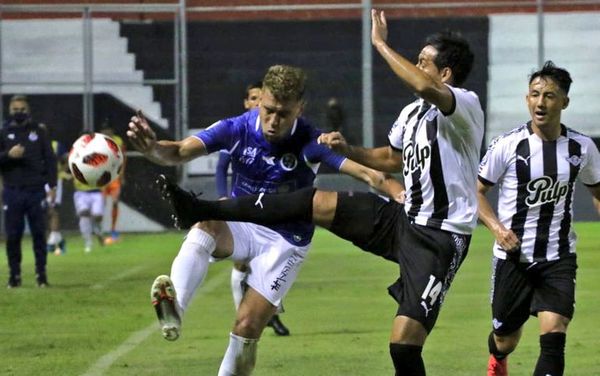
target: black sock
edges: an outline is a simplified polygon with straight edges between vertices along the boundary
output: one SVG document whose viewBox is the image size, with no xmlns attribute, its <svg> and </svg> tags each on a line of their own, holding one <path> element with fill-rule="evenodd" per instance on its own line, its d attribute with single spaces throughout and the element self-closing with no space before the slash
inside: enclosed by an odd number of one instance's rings
<svg viewBox="0 0 600 376">
<path fill-rule="evenodd" d="M 265 225 L 275 224 L 296 221 L 301 221 L 312 222 L 312 202 L 315 188 L 311 187 L 306 187 L 290 193 L 250 195 L 224 200 L 216 201 L 198 200 L 198 216 L 197 220 L 219 220 L 249 222 Z"/>
<path fill-rule="evenodd" d="M 540 353 L 533 376 L 544 376 L 548 375 L 555 376 L 562 376 L 564 372 L 564 349 L 566 341 L 566 333 L 548 333 L 540 336 Z"/>
<path fill-rule="evenodd" d="M 501 360 L 507 357 L 509 353 L 503 353 L 498 350 L 494 339 L 494 335 L 492 331 L 488 338 L 488 343 L 489 353 L 493 355 L 497 360 Z"/>
<path fill-rule="evenodd" d="M 422 346 L 391 343 L 389 344 L 390 354 L 393 361 L 396 373 L 394 374 L 397 376 L 426 376 L 425 368 L 421 354 L 422 350 Z"/>
</svg>

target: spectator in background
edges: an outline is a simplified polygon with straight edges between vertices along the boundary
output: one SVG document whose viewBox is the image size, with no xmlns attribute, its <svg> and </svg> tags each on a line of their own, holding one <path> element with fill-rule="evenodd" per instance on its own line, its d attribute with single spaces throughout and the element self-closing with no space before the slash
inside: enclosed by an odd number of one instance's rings
<svg viewBox="0 0 600 376">
<path fill-rule="evenodd" d="M 108 245 L 115 243 L 120 239 L 120 235 L 116 228 L 119 212 L 119 206 L 120 194 L 125 181 L 124 177 L 126 161 L 126 152 L 124 143 L 121 137 L 115 134 L 113 130 L 106 121 L 100 132 L 112 138 L 121 149 L 123 156 L 123 163 L 119 175 L 120 176 L 102 189 L 102 193 L 105 199 L 110 196 L 112 202 L 111 209 L 111 230 L 110 235 L 104 239 L 104 243 Z"/>
<path fill-rule="evenodd" d="M 225 199 L 229 197 L 228 184 L 227 179 L 229 166 L 231 161 L 231 157 L 228 150 L 220 150 L 219 157 L 215 176 L 217 185 L 217 192 L 219 199 Z M 248 266 L 242 262 L 234 262 L 231 275 L 231 287 L 235 308 L 238 309 L 244 293 L 244 284 L 248 274 Z M 258 107 L 260 99 L 262 85 L 262 81 L 258 81 L 247 86 L 243 103 L 245 111 Z M 275 314 L 267 325 L 272 328 L 277 335 L 286 336 L 290 334 L 289 329 L 282 323 L 278 314 Z M 281 305 L 279 311 L 284 311 Z"/>
<path fill-rule="evenodd" d="M 22 254 L 21 245 L 26 215 L 32 235 L 35 264 L 36 282 L 39 287 L 48 287 L 48 282 L 46 270 L 47 254 L 45 234 L 48 202 L 53 204 L 56 192 L 57 177 L 56 160 L 46 129 L 38 123 L 32 120 L 28 100 L 25 96 L 17 95 L 11 98 L 9 105 L 9 116 L 0 132 L 0 167 L 3 183 L 3 200 L 7 241 L 6 248 L 10 274 L 7 287 L 14 288 L 21 286 L 21 264 Z M 50 187 L 47 194 L 45 188 L 46 184 Z"/>
</svg>

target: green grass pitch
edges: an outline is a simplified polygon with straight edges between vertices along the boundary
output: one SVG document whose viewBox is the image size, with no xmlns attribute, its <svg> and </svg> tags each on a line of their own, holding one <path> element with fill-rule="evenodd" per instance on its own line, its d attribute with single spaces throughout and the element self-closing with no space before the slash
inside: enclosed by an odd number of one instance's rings
<svg viewBox="0 0 600 376">
<path fill-rule="evenodd" d="M 173 343 L 162 340 L 149 300 L 149 288 L 156 275 L 169 273 L 171 261 L 176 254 L 184 233 L 171 233 L 144 235 L 125 234 L 121 243 L 108 247 L 96 247 L 91 254 L 84 254 L 79 236 L 68 237 L 68 254 L 60 256 L 49 255 L 48 270 L 51 287 L 45 290 L 35 287 L 31 244 L 28 238 L 23 243 L 23 286 L 18 289 L 3 289 L 0 298 L 0 375 L 216 375 L 234 318 L 234 311 L 229 285 L 231 262 L 212 264 L 206 280 L 186 314 L 181 338 Z M 393 369 L 388 353 L 389 330 L 397 307 L 385 289 L 397 276 L 397 266 L 362 251 L 320 229 L 316 234 L 312 249 L 300 275 L 285 301 L 286 313 L 281 316 L 292 332 L 290 337 L 276 337 L 268 327 L 260 342 L 255 375 L 308 375 L 393 375 Z M 491 262 L 491 235 L 480 226 L 474 234 L 469 254 L 448 294 L 438 322 L 425 347 L 424 354 L 428 375 L 484 375 L 487 361 L 487 337 L 490 330 L 489 285 Z M 566 360 L 566 375 L 600 375 L 600 294 L 600 222 L 577 224 L 579 263 L 576 312 L 567 337 Z M 532 318 L 527 324 L 520 346 L 508 359 L 512 375 L 531 375 L 538 353 L 538 321 Z M 0 262 L 0 282 L 5 283 L 7 279 L 6 261 Z"/>
</svg>

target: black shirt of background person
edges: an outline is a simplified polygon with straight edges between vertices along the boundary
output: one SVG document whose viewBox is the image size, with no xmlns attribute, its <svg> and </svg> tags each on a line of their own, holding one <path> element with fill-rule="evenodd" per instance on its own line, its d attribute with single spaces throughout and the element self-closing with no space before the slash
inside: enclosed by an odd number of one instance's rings
<svg viewBox="0 0 600 376">
<path fill-rule="evenodd" d="M 7 121 L 0 131 L 0 169 L 4 186 L 15 187 L 43 187 L 47 182 L 50 187 L 55 187 L 57 182 L 57 164 L 56 157 L 52 149 L 51 142 L 45 129 L 36 122 L 28 121 L 24 124 L 18 124 L 13 121 Z M 24 147 L 24 155 L 20 158 L 12 158 L 8 156 L 9 150 L 14 146 L 19 144 Z"/>
</svg>

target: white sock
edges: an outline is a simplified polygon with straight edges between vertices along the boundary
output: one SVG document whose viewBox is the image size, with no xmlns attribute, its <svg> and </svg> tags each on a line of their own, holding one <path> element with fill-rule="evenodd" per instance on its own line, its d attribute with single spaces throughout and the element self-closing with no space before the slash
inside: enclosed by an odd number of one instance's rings
<svg viewBox="0 0 600 376">
<path fill-rule="evenodd" d="M 92 221 L 90 217 L 88 216 L 81 216 L 79 219 L 79 226 L 81 234 L 84 240 L 85 246 L 87 247 L 91 247 L 92 245 Z"/>
<path fill-rule="evenodd" d="M 231 278 L 231 288 L 234 304 L 237 312 L 242 299 L 244 291 L 243 292 L 242 282 L 246 279 L 247 273 L 236 269 L 232 267 Z"/>
<path fill-rule="evenodd" d="M 177 296 L 178 309 L 183 313 L 194 295 L 197 288 L 199 287 L 207 273 L 209 262 L 209 257 L 216 247 L 216 243 L 213 237 L 201 229 L 196 228 L 192 228 L 188 233 L 180 248 L 179 252 L 172 264 L 171 271 L 171 277 Z"/>
<path fill-rule="evenodd" d="M 47 244 L 50 245 L 57 245 L 62 240 L 62 236 L 60 232 L 58 231 L 51 231 L 48 237 Z"/>
<path fill-rule="evenodd" d="M 258 339 L 250 339 L 238 336 L 230 332 L 230 342 L 223 359 L 217 376 L 247 376 L 251 374 L 255 366 L 256 361 L 257 347 Z"/>
</svg>

